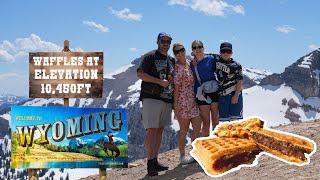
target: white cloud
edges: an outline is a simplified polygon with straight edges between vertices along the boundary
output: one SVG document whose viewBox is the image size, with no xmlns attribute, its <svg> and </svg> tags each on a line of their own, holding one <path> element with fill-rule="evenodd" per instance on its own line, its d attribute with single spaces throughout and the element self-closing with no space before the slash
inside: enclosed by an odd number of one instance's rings
<svg viewBox="0 0 320 180">
<path fill-rule="evenodd" d="M 188 1 L 186 0 L 169 0 L 168 4 L 171 5 L 177 5 L 188 6 Z"/>
<path fill-rule="evenodd" d="M 21 58 L 28 56 L 28 52 L 37 51 L 61 51 L 62 47 L 57 45 L 57 44 L 50 42 L 44 41 L 38 36 L 34 34 L 32 34 L 28 37 L 24 38 L 17 38 L 14 42 L 10 42 L 6 40 L 2 41 L 2 43 L 0 43 L 0 61 L 3 61 L 12 63 L 16 61 L 16 59 Z"/>
<path fill-rule="evenodd" d="M 296 30 L 296 29 L 288 25 L 283 25 L 276 28 L 277 31 L 282 33 L 287 34 L 291 32 Z"/>
<path fill-rule="evenodd" d="M 109 28 L 104 26 L 101 24 L 97 23 L 93 21 L 83 21 L 83 24 L 89 27 L 95 31 L 98 32 L 109 32 Z"/>
<path fill-rule="evenodd" d="M 5 40 L 0 43 L 0 62 L 3 61 L 11 63 L 13 63 L 18 59 L 25 59 L 28 57 L 28 53 L 31 52 L 36 52 L 38 51 L 43 52 L 48 51 L 57 52 L 61 52 L 63 48 L 63 47 L 51 42 L 45 41 L 35 34 L 31 34 L 29 37 L 23 38 L 17 38 L 14 42 L 10 42 L 6 40 Z M 77 47 L 74 49 L 71 48 L 71 51 L 85 51 L 79 47 Z"/>
<path fill-rule="evenodd" d="M 131 52 L 137 52 L 138 50 L 139 49 L 133 47 L 129 49 Z"/>
<path fill-rule="evenodd" d="M 14 62 L 15 61 L 15 57 L 13 56 L 5 50 L 1 49 L 0 50 L 0 61 L 2 59 L 8 62 Z"/>
<path fill-rule="evenodd" d="M 309 49 L 314 50 L 319 49 L 320 47 L 320 46 L 315 44 L 311 44 L 310 46 L 309 44 Z"/>
<path fill-rule="evenodd" d="M 239 14 L 240 14 L 244 15 L 245 13 L 244 7 L 240 5 L 235 5 L 237 6 L 231 6 L 231 7 L 233 10 L 235 12 Z"/>
<path fill-rule="evenodd" d="M 178 5 L 188 7 L 195 11 L 201 12 L 207 15 L 214 16 L 224 16 L 227 11 L 230 11 L 239 14 L 244 15 L 245 13 L 244 7 L 241 5 L 232 5 L 222 0 L 169 0 L 168 4 L 171 5 Z"/>
<path fill-rule="evenodd" d="M 0 74 L 0 81 L 2 79 L 15 77 L 18 78 L 22 78 L 26 76 L 19 74 L 12 72 L 13 73 L 8 73 Z"/>
<path fill-rule="evenodd" d="M 123 20 L 130 21 L 130 20 L 133 21 L 141 21 L 142 17 L 142 14 L 136 13 L 131 13 L 131 10 L 129 8 L 125 8 L 121 10 L 115 10 L 111 7 L 109 7 L 110 13 Z"/>
</svg>

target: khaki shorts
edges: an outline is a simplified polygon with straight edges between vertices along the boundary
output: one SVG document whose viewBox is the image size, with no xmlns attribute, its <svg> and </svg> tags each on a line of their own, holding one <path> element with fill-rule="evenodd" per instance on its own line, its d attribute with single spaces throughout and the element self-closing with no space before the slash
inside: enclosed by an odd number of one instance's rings
<svg viewBox="0 0 320 180">
<path fill-rule="evenodd" d="M 171 103 L 167 103 L 163 101 L 149 98 L 144 98 L 142 101 L 142 107 L 143 105 L 142 112 L 142 123 L 145 129 L 152 128 L 158 128 L 167 126 L 171 125 L 171 121 L 172 105 Z"/>
</svg>

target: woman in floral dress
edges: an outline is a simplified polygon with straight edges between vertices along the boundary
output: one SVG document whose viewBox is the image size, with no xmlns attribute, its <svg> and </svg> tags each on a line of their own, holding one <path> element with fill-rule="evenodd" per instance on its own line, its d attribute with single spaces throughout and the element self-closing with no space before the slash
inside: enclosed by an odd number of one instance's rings
<svg viewBox="0 0 320 180">
<path fill-rule="evenodd" d="M 173 44 L 173 52 L 176 58 L 177 62 L 175 66 L 174 75 L 174 86 L 175 84 L 174 93 L 174 108 L 175 114 L 178 120 L 180 128 L 178 142 L 180 154 L 180 164 L 187 164 L 192 162 L 195 160 L 190 156 L 185 156 L 185 146 L 186 136 L 188 132 L 190 123 L 191 122 L 193 130 L 192 135 L 192 141 L 198 137 L 200 130 L 201 126 L 201 122 L 200 113 L 197 104 L 195 100 L 194 87 L 194 79 L 192 71 L 190 67 L 190 62 L 187 61 L 184 45 L 180 43 Z"/>
</svg>

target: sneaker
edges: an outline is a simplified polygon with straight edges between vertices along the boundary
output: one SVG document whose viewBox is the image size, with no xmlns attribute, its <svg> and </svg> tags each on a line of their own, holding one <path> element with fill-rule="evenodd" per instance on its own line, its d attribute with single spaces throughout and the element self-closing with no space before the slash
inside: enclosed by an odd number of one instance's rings
<svg viewBox="0 0 320 180">
<path fill-rule="evenodd" d="M 157 176 L 158 174 L 158 172 L 155 167 L 155 163 L 156 163 L 155 159 L 150 159 L 152 160 L 148 160 L 147 165 L 147 171 L 149 176 Z"/>
<path fill-rule="evenodd" d="M 180 164 L 189 164 L 194 162 L 195 161 L 193 157 L 189 156 L 180 156 Z"/>
<path fill-rule="evenodd" d="M 157 158 L 155 158 L 155 169 L 158 171 L 164 171 L 169 169 L 169 167 L 165 166 L 164 166 L 158 162 Z"/>
</svg>

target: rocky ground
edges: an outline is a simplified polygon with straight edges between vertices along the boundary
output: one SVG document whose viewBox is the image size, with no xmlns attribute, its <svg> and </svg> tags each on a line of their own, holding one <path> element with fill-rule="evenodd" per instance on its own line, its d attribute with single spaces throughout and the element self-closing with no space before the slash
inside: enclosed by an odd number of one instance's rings
<svg viewBox="0 0 320 180">
<path fill-rule="evenodd" d="M 320 154 L 318 150 L 311 158 L 311 164 L 300 167 L 292 165 L 289 165 L 283 162 L 265 155 L 261 156 L 257 166 L 250 168 L 243 168 L 238 171 L 229 174 L 218 179 L 269 179 L 320 179 Z M 174 180 L 183 179 L 212 179 L 206 175 L 199 165 L 196 163 L 184 166 L 179 166 L 179 151 L 175 149 L 164 153 L 159 156 L 161 162 L 171 167 L 168 171 L 162 172 L 156 177 L 150 177 L 146 176 L 146 159 L 141 159 L 129 164 L 130 168 L 126 169 L 116 169 L 107 171 L 107 179 L 122 179 L 126 180 L 137 179 L 176 179 Z M 277 127 L 276 129 L 301 135 L 309 138 L 315 141 L 319 147 L 320 141 L 320 120 L 310 121 L 311 122 L 296 123 L 284 126 Z M 82 178 L 87 180 L 98 179 L 98 175 Z M 188 147 L 189 151 L 192 147 Z"/>
</svg>

